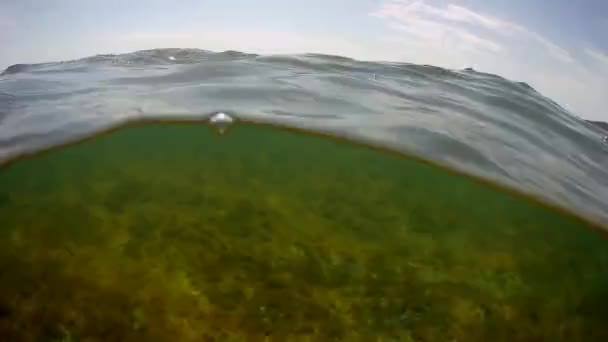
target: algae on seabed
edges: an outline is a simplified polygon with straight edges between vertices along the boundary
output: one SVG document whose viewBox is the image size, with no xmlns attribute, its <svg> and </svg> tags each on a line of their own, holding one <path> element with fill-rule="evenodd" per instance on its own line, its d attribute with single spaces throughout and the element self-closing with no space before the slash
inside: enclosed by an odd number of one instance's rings
<svg viewBox="0 0 608 342">
<path fill-rule="evenodd" d="M 221 138 L 204 126 L 181 123 L 150 123 L 126 127 L 78 144 L 19 160 L 0 170 L 0 341 L 570 341 L 608 341 L 608 241 L 578 218 L 558 212 L 530 200 L 412 158 L 326 138 L 243 123 Z"/>
</svg>

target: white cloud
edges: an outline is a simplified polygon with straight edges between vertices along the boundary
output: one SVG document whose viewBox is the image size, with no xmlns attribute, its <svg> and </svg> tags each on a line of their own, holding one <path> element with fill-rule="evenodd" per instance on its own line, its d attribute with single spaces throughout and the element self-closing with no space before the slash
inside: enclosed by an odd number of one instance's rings
<svg viewBox="0 0 608 342">
<path fill-rule="evenodd" d="M 596 49 L 591 48 L 587 48 L 586 50 L 585 48 L 585 53 L 591 57 L 594 61 L 596 63 L 600 65 L 600 67 L 604 68 L 604 71 L 608 72 L 608 53 L 603 53 L 600 51 Z"/>
<path fill-rule="evenodd" d="M 570 55 L 569 52 L 535 32 L 530 31 L 523 28 L 519 28 L 520 32 L 534 40 L 544 47 L 553 57 L 567 63 L 571 63 L 575 61 L 573 59 Z"/>
<path fill-rule="evenodd" d="M 493 19 L 482 17 L 459 6 L 452 5 L 442 9 L 430 6 L 421 1 L 408 2 L 394 1 L 385 4 L 371 15 L 379 18 L 388 20 L 390 26 L 396 29 L 414 36 L 419 39 L 424 39 L 426 44 L 431 44 L 438 48 L 445 48 L 456 45 L 466 50 L 471 49 L 485 49 L 496 52 L 502 50 L 500 44 L 483 38 L 470 32 L 467 28 L 453 25 L 450 21 L 480 23 L 485 26 L 492 27 L 498 27 L 503 24 Z M 436 20 L 440 18 L 445 20 Z"/>
<path fill-rule="evenodd" d="M 434 5 L 426 1 L 385 0 L 371 15 L 384 22 L 387 32 L 384 41 L 400 52 L 400 59 L 416 63 L 432 64 L 449 68 L 461 68 L 470 66 L 482 71 L 494 73 L 514 80 L 527 82 L 543 94 L 553 99 L 577 115 L 589 118 L 608 120 L 608 116 L 604 113 L 605 97 L 608 92 L 608 78 L 598 72 L 598 68 L 606 68 L 608 57 L 591 48 L 586 53 L 595 62 L 587 63 L 575 58 L 570 52 L 549 39 L 517 23 L 474 11 L 460 5 L 448 4 L 444 6 Z"/>
<path fill-rule="evenodd" d="M 496 29 L 507 28 L 512 27 L 510 23 L 500 20 L 497 18 L 486 16 L 481 15 L 466 8 L 457 5 L 449 4 L 446 11 L 439 11 L 445 19 L 467 23 L 480 25 L 490 29 Z"/>
</svg>

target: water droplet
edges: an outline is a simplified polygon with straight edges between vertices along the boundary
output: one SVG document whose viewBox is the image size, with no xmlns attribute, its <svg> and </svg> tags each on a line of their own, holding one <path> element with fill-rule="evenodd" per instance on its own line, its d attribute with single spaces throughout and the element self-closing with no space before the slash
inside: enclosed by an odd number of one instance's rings
<svg viewBox="0 0 608 342">
<path fill-rule="evenodd" d="M 176 60 L 175 59 L 175 57 L 173 56 L 169 56 L 168 59 L 172 61 Z"/>
<path fill-rule="evenodd" d="M 602 138 L 602 142 L 606 144 L 608 144 L 608 136 L 605 136 Z"/>
<path fill-rule="evenodd" d="M 217 130 L 219 134 L 223 134 L 234 122 L 234 119 L 230 116 L 229 115 L 222 112 L 218 112 L 209 118 L 209 122 L 213 128 L 214 127 Z"/>
</svg>

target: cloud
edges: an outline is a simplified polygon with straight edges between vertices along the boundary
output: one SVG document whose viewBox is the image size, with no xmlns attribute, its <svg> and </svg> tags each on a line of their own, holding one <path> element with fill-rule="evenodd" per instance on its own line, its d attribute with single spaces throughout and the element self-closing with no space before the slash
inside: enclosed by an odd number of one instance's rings
<svg viewBox="0 0 608 342">
<path fill-rule="evenodd" d="M 492 16 L 480 14 L 459 5 L 449 4 L 443 8 L 429 5 L 422 0 L 412 1 L 395 0 L 386 2 L 376 11 L 370 15 L 386 20 L 390 26 L 398 30 L 407 32 L 417 37 L 433 42 L 445 42 L 446 38 L 459 38 L 463 43 L 471 45 L 466 50 L 486 49 L 497 53 L 504 49 L 499 39 L 507 40 L 534 41 L 545 49 L 555 58 L 568 63 L 573 61 L 568 52 L 535 32 L 529 30 L 522 26 Z"/>
<path fill-rule="evenodd" d="M 480 25 L 487 28 L 492 29 L 511 28 L 513 25 L 507 22 L 501 20 L 497 18 L 486 16 L 481 15 L 466 8 L 457 5 L 449 4 L 446 11 L 439 11 L 445 19 L 467 23 Z"/>
<path fill-rule="evenodd" d="M 513 80 L 524 81 L 577 115 L 589 118 L 608 120 L 608 116 L 603 113 L 605 95 L 608 91 L 608 78 L 597 72 L 598 68 L 605 68 L 607 57 L 596 50 L 590 49 L 586 50 L 586 54 L 594 63 L 586 63 L 579 57 L 542 35 L 520 24 L 494 16 L 474 11 L 458 4 L 437 5 L 428 1 L 386 0 L 376 9 L 370 15 L 384 23 L 386 30 L 384 41 L 398 51 L 402 60 L 417 63 L 432 64 L 449 68 L 473 67 L 482 71 L 494 73 Z"/>
<path fill-rule="evenodd" d="M 585 53 L 596 63 L 606 72 L 608 72 L 608 55 L 607 53 L 603 53 L 600 51 L 596 49 L 592 48 L 587 48 L 586 50 L 585 48 Z"/>
<path fill-rule="evenodd" d="M 502 51 L 502 46 L 495 42 L 481 37 L 473 33 L 465 27 L 454 25 L 454 22 L 469 23 L 478 23 L 484 26 L 495 28 L 503 24 L 491 18 L 482 17 L 459 6 L 451 5 L 444 9 L 430 6 L 421 1 L 410 2 L 395 1 L 386 3 L 371 15 L 386 20 L 393 29 L 409 34 L 418 39 L 424 40 L 425 44 L 430 44 L 438 48 L 451 46 L 457 46 L 464 50 L 471 50 L 484 49 L 495 52 Z"/>
<path fill-rule="evenodd" d="M 530 38 L 534 40 L 542 46 L 555 58 L 563 62 L 569 63 L 573 63 L 574 61 L 569 52 L 535 32 L 529 31 L 523 28 L 520 28 L 519 31 Z"/>
</svg>

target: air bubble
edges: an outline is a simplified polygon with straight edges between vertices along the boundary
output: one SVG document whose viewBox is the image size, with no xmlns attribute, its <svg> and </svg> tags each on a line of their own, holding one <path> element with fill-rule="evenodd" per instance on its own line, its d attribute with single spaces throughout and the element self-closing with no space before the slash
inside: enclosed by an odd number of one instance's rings
<svg viewBox="0 0 608 342">
<path fill-rule="evenodd" d="M 221 134 L 225 133 L 228 128 L 233 124 L 235 120 L 230 116 L 227 114 L 222 112 L 218 112 L 210 117 L 209 120 L 210 125 L 220 134 Z"/>
</svg>

